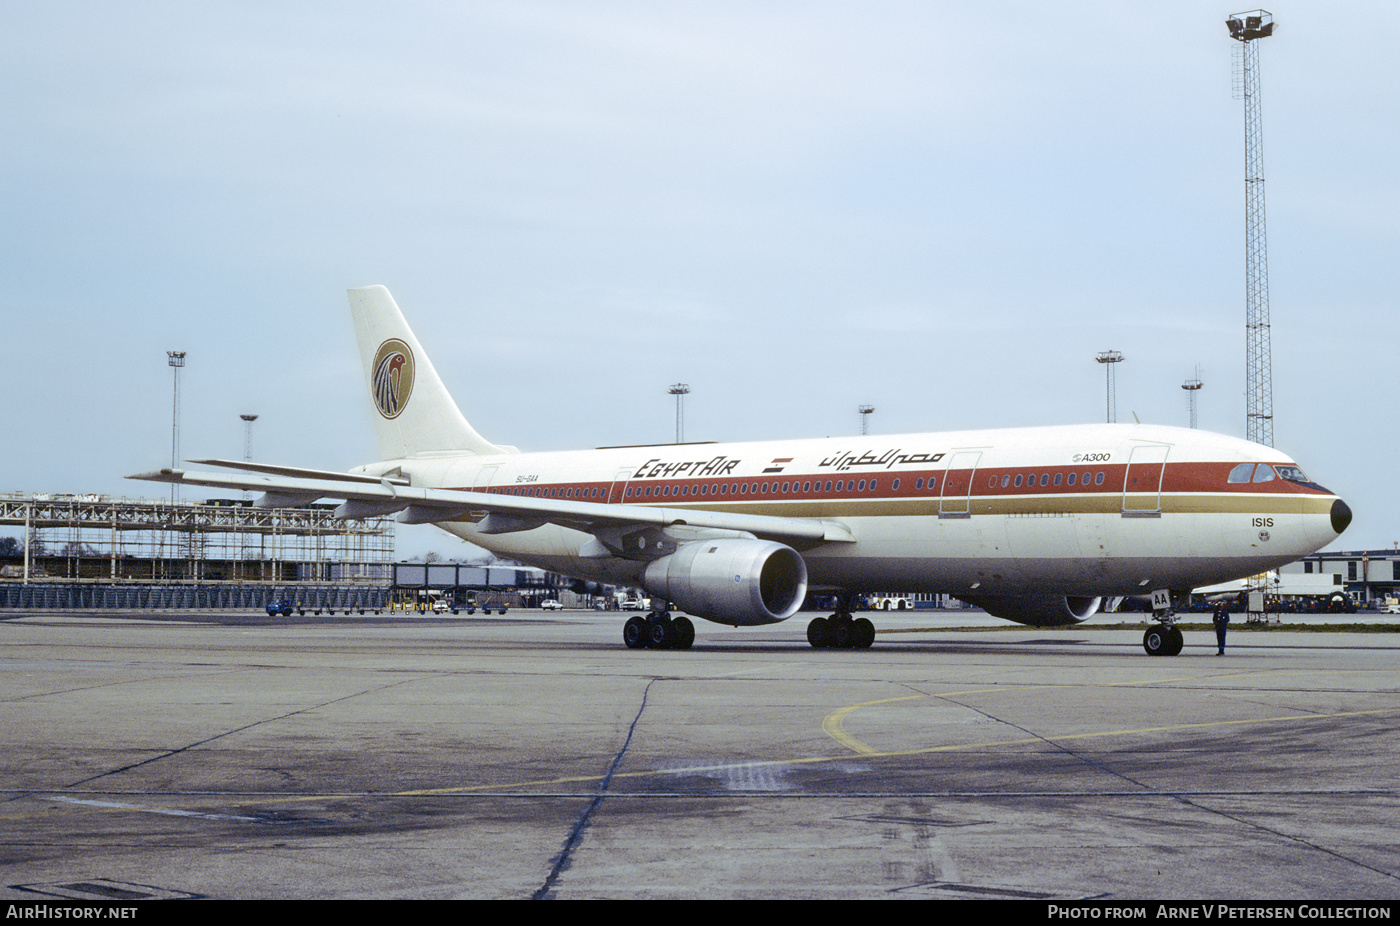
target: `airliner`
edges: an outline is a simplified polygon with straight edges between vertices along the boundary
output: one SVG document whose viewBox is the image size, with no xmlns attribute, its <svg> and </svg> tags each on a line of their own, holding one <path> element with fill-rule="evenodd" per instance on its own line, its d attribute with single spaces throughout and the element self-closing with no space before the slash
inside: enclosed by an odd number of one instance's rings
<svg viewBox="0 0 1400 926">
<path fill-rule="evenodd" d="M 625 622 L 622 639 L 629 648 L 689 648 L 695 633 L 688 615 L 735 627 L 779 623 L 798 613 L 809 590 L 836 595 L 836 613 L 809 621 L 806 638 L 815 647 L 864 648 L 875 640 L 874 623 L 852 613 L 859 596 L 877 590 L 948 594 L 1010 621 L 1041 628 L 1083 622 L 1113 596 L 1153 595 L 1156 621 L 1143 635 L 1150 655 L 1177 655 L 1183 646 L 1173 609 L 1194 588 L 1256 575 L 1315 552 L 1344 532 L 1353 515 L 1344 500 L 1309 479 L 1293 460 L 1270 447 L 1201 430 L 1139 424 L 1101 424 L 739 443 L 684 443 L 529 453 L 488 441 L 464 418 L 386 287 L 348 290 L 382 460 L 342 472 L 214 459 L 191 461 L 212 470 L 161 469 L 132 479 L 260 491 L 260 508 L 292 507 L 332 498 L 342 520 L 394 514 L 399 522 L 433 524 L 498 556 L 580 579 L 645 589 L 660 606 Z"/>
</svg>

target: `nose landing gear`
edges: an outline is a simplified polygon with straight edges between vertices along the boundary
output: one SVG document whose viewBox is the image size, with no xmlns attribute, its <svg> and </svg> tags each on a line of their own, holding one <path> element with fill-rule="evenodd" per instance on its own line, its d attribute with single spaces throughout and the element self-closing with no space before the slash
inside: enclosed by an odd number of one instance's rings
<svg viewBox="0 0 1400 926">
<path fill-rule="evenodd" d="M 1157 590 L 1152 593 L 1153 613 L 1154 619 L 1159 622 L 1158 626 L 1148 628 L 1145 632 L 1143 640 L 1143 647 L 1148 656 L 1175 656 L 1181 653 L 1184 643 L 1182 632 L 1176 625 L 1176 618 L 1170 590 Z"/>
</svg>

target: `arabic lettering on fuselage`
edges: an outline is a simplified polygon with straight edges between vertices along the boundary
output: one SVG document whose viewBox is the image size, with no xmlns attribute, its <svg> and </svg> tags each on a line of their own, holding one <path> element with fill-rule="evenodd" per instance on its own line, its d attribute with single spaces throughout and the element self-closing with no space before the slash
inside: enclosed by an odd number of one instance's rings
<svg viewBox="0 0 1400 926">
<path fill-rule="evenodd" d="M 944 457 L 944 453 L 931 453 L 909 454 L 899 449 L 892 449 L 878 455 L 873 451 L 867 451 L 859 455 L 844 451 L 820 461 L 819 468 L 833 468 L 839 471 L 844 471 L 854 467 L 881 467 L 888 469 L 898 466 L 936 463 Z"/>
</svg>

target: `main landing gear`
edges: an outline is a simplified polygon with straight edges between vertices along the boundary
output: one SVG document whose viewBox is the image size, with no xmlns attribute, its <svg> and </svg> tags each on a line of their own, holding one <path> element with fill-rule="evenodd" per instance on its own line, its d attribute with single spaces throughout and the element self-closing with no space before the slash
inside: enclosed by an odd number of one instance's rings
<svg viewBox="0 0 1400 926">
<path fill-rule="evenodd" d="M 869 648 L 875 640 L 874 624 L 867 618 L 853 618 L 851 612 L 853 594 L 843 594 L 839 600 L 837 612 L 829 617 L 819 617 L 812 620 L 807 627 L 807 637 L 810 645 L 817 648 L 827 647 L 836 648 Z"/>
<path fill-rule="evenodd" d="M 650 612 L 646 617 L 634 616 L 628 619 L 624 626 L 623 638 L 627 648 L 689 649 L 694 642 L 695 634 L 693 623 L 685 616 L 672 617 L 666 610 Z"/>
</svg>

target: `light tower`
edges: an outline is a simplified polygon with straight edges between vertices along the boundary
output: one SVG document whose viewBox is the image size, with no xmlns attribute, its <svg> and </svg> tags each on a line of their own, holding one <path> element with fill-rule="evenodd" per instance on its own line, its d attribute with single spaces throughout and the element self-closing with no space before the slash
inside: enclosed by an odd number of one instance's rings
<svg viewBox="0 0 1400 926">
<path fill-rule="evenodd" d="M 868 435 L 868 428 L 869 416 L 874 412 L 875 408 L 873 405 L 858 405 L 858 411 L 861 416 L 861 432 L 862 436 Z"/>
<path fill-rule="evenodd" d="M 1106 375 L 1106 421 L 1113 424 L 1116 420 L 1116 403 L 1115 364 L 1124 361 L 1124 356 L 1121 352 L 1110 350 L 1098 354 L 1095 358 L 1097 362 L 1105 365 Z"/>
<path fill-rule="evenodd" d="M 1265 211 L 1265 193 L 1262 151 L 1262 114 L 1257 40 L 1272 35 L 1274 26 L 1271 14 L 1261 9 L 1232 15 L 1227 21 L 1230 37 L 1239 43 L 1235 50 L 1235 93 L 1245 101 L 1245 185 L 1246 393 L 1247 439 L 1273 447 L 1271 355 Z"/>
<path fill-rule="evenodd" d="M 178 448 L 180 397 L 179 389 L 180 371 L 185 364 L 186 351 L 167 351 L 168 363 L 173 372 L 173 394 L 171 468 L 175 469 L 178 465 Z M 178 485 L 172 482 L 171 495 L 171 504 L 174 505 L 178 497 Z"/>
<path fill-rule="evenodd" d="M 244 458 L 244 462 L 251 462 L 252 458 L 251 449 L 252 427 L 253 422 L 259 417 L 257 414 L 241 414 L 240 417 L 245 424 L 245 435 Z M 247 500 L 251 498 L 251 493 L 245 489 L 244 494 L 244 499 Z"/>
<path fill-rule="evenodd" d="M 1190 419 L 1190 427 L 1195 430 L 1198 426 L 1197 403 L 1197 395 L 1203 384 L 1199 376 L 1199 367 L 1198 367 L 1195 378 L 1187 381 L 1180 387 L 1188 392 Z"/>
<path fill-rule="evenodd" d="M 683 442 L 683 398 L 691 391 L 687 383 L 677 383 L 669 387 L 668 393 L 676 397 L 676 434 L 675 443 L 679 444 Z"/>
</svg>

